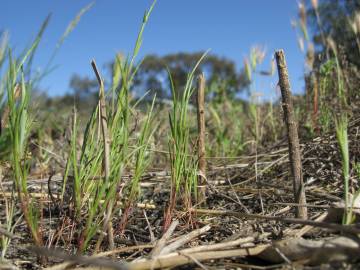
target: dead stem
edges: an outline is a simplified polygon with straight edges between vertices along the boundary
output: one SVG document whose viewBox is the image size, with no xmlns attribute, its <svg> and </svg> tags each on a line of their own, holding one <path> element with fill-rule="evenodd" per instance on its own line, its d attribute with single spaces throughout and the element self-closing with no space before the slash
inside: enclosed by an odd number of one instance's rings
<svg viewBox="0 0 360 270">
<path fill-rule="evenodd" d="M 286 125 L 287 129 L 288 137 L 289 153 L 290 165 L 291 172 L 293 179 L 293 186 L 295 202 L 301 205 L 306 205 L 306 201 L 305 190 L 303 180 L 301 158 L 299 141 L 296 121 L 294 113 L 293 105 L 290 87 L 288 72 L 286 64 L 285 57 L 283 50 L 280 50 L 275 53 L 279 77 L 279 83 L 281 91 L 282 97 L 282 104 L 284 116 L 284 121 Z M 304 206 L 297 207 L 296 218 L 307 219 L 307 208 Z"/>
<path fill-rule="evenodd" d="M 206 179 L 206 161 L 205 156 L 206 152 L 205 145 L 205 77 L 203 73 L 199 75 L 198 80 L 197 103 L 197 110 L 198 132 L 198 161 L 199 179 L 198 186 L 199 184 L 198 193 L 198 198 L 199 202 L 204 203 L 205 199 L 206 185 L 205 187 Z"/>
<path fill-rule="evenodd" d="M 106 106 L 105 99 L 104 84 L 101 76 L 96 65 L 95 60 L 92 60 L 91 64 L 96 75 L 99 85 L 99 108 L 101 120 L 102 133 L 103 137 L 104 145 L 104 164 L 105 182 L 109 184 L 110 170 L 110 139 L 108 131 L 107 122 Z M 110 250 L 114 249 L 114 240 L 112 222 L 111 220 L 113 203 L 111 199 L 107 206 L 107 211 L 104 222 L 103 228 L 104 232 L 107 228 L 108 234 L 108 238 L 109 242 Z M 103 234 L 101 234 L 98 240 L 96 245 L 95 252 L 98 252 L 100 246 L 103 239 Z"/>
</svg>

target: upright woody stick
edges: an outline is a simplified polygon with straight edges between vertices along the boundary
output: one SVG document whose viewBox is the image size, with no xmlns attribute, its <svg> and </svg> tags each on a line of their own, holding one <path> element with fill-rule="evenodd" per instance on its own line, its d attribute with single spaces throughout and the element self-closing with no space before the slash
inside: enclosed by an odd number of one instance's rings
<svg viewBox="0 0 360 270">
<path fill-rule="evenodd" d="M 203 73 L 198 76 L 197 102 L 197 109 L 198 131 L 198 159 L 199 181 L 200 186 L 198 190 L 198 194 L 199 202 L 205 201 L 206 181 L 206 174 L 205 143 L 205 77 Z"/>
<path fill-rule="evenodd" d="M 297 208 L 296 214 L 296 218 L 307 219 L 307 215 L 306 200 L 305 192 L 303 180 L 301 159 L 299 142 L 297 126 L 295 119 L 292 100 L 291 95 L 289 79 L 288 72 L 286 64 L 285 57 L 283 50 L 275 51 L 275 56 L 277 64 L 278 73 L 279 77 L 279 83 L 281 91 L 282 97 L 282 104 L 284 116 L 284 121 L 287 127 L 289 153 L 290 167 L 293 180 L 293 186 L 295 202 L 300 205 Z"/>
</svg>

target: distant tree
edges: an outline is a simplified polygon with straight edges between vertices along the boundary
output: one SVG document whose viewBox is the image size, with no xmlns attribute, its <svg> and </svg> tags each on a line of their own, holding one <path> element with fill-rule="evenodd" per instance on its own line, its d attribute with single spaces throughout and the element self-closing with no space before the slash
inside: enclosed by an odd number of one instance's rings
<svg viewBox="0 0 360 270">
<path fill-rule="evenodd" d="M 203 52 L 189 53 L 180 52 L 180 53 L 166 55 L 161 57 L 156 55 L 149 55 L 145 57 L 136 75 L 134 82 L 135 86 L 139 87 L 146 90 L 150 90 L 156 93 L 158 97 L 165 98 L 169 97 L 171 95 L 170 86 L 170 82 L 168 78 L 168 73 L 167 68 L 170 71 L 176 91 L 181 92 L 186 82 L 187 75 L 196 64 L 203 54 Z M 223 93 L 211 93 L 214 95 L 224 94 L 234 96 L 241 91 L 247 88 L 249 82 L 246 78 L 245 73 L 242 69 L 238 74 L 234 61 L 211 54 L 204 58 L 199 67 L 198 72 L 204 72 L 206 76 L 208 85 L 215 83 L 223 85 L 226 85 Z"/>
<path fill-rule="evenodd" d="M 352 22 L 356 23 L 356 19 L 356 15 L 360 13 L 360 0 L 320 0 L 318 3 L 318 13 L 320 20 L 320 26 L 315 11 L 309 0 L 308 11 L 307 10 L 308 23 L 313 33 L 313 40 L 318 50 L 318 56 L 320 56 L 319 53 L 324 56 L 326 55 L 328 49 L 327 38 L 331 37 L 335 44 L 342 50 L 343 56 L 346 56 L 346 60 L 359 68 L 360 66 L 360 54 L 356 39 L 360 37 L 360 28 L 356 34 L 351 24 Z M 316 59 L 321 62 L 324 57 L 318 57 Z M 360 22 L 358 22 L 358 29 L 360 26 Z"/>
<path fill-rule="evenodd" d="M 171 98 L 171 87 L 168 75 L 169 68 L 177 94 L 180 94 L 186 82 L 187 76 L 202 56 L 204 52 L 188 53 L 181 52 L 164 56 L 150 55 L 146 56 L 141 63 L 140 67 L 137 72 L 133 82 L 133 90 L 137 96 L 142 96 L 145 92 L 150 91 L 150 95 L 146 96 L 150 99 L 155 93 L 158 98 Z M 235 63 L 231 60 L 212 54 L 205 56 L 196 73 L 204 72 L 207 80 L 207 84 L 209 88 L 211 98 L 234 97 L 249 86 L 249 81 L 244 70 L 237 71 Z M 75 73 L 70 80 L 70 87 L 74 90 L 75 100 L 80 101 L 92 96 L 97 87 L 97 83 L 95 79 L 91 79 L 87 77 L 81 77 Z M 113 70 L 113 63 L 110 63 L 109 68 Z"/>
<path fill-rule="evenodd" d="M 95 79 L 90 79 L 89 77 L 85 76 L 86 77 L 81 77 L 77 74 L 73 74 L 70 80 L 70 88 L 72 88 L 74 92 L 75 99 L 77 103 L 82 100 L 85 99 L 93 98 L 95 92 L 97 88 L 97 83 Z"/>
</svg>

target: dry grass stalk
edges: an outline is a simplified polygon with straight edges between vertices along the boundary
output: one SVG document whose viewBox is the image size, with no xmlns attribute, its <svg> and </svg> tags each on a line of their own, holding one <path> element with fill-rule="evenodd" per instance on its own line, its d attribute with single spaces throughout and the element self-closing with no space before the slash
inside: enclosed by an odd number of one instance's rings
<svg viewBox="0 0 360 270">
<path fill-rule="evenodd" d="M 194 230 L 187 234 L 182 236 L 178 239 L 167 246 L 163 248 L 159 254 L 161 256 L 168 254 L 175 251 L 179 248 L 188 243 L 199 236 L 205 233 L 211 229 L 211 227 L 209 224 L 201 228 Z"/>
<path fill-rule="evenodd" d="M 174 220 L 169 227 L 165 233 L 163 234 L 162 238 L 158 240 L 154 248 L 152 249 L 151 254 L 151 258 L 155 258 L 155 257 L 159 256 L 159 255 L 176 228 L 178 226 L 179 222 L 178 220 Z"/>
<path fill-rule="evenodd" d="M 301 158 L 300 148 L 298 134 L 297 126 L 295 118 L 291 94 L 288 72 L 286 64 L 285 57 L 283 50 L 280 50 L 275 53 L 275 58 L 276 58 L 279 77 L 279 84 L 281 89 L 282 99 L 282 104 L 284 116 L 284 120 L 287 127 L 288 138 L 289 152 L 290 167 L 293 179 L 293 186 L 295 202 L 301 205 L 305 205 L 306 201 L 305 190 L 303 180 Z M 296 218 L 307 219 L 307 210 L 306 206 L 297 206 Z"/>
<path fill-rule="evenodd" d="M 214 244 L 201 245 L 180 250 L 179 252 L 183 253 L 187 253 L 191 254 L 197 252 L 213 251 L 218 250 L 222 250 L 229 249 L 246 244 L 253 243 L 255 242 L 255 238 L 251 236 L 250 236 L 243 238 L 239 238 L 235 240 L 223 242 L 218 243 Z"/>
<path fill-rule="evenodd" d="M 199 185 L 198 194 L 199 202 L 203 202 L 205 200 L 206 184 L 206 162 L 205 155 L 206 151 L 205 144 L 205 77 L 203 73 L 198 76 L 197 107 L 198 133 L 198 159 L 199 181 Z"/>
<path fill-rule="evenodd" d="M 119 248 L 109 251 L 101 252 L 92 256 L 88 258 L 90 258 L 94 259 L 95 258 L 100 258 L 108 256 L 112 256 L 118 254 L 124 253 L 132 251 L 141 251 L 145 249 L 154 248 L 154 244 L 146 244 L 144 245 L 131 246 L 120 248 Z M 58 264 L 56 264 L 42 269 L 45 270 L 59 270 L 72 269 L 72 267 L 76 267 L 77 263 L 75 262 L 71 262 L 64 260 L 66 261 Z M 106 268 L 102 268 L 100 269 L 104 269 Z"/>
<path fill-rule="evenodd" d="M 98 266 L 101 267 L 98 269 L 105 269 L 124 270 L 128 269 L 127 265 L 123 262 L 114 262 L 108 259 L 93 257 L 83 256 L 76 254 L 68 254 L 59 249 L 50 249 L 41 247 L 29 246 L 28 250 L 36 254 L 47 257 L 55 257 L 72 263 L 66 264 L 62 264 L 65 268 L 62 269 L 78 269 L 77 267 L 73 267 L 74 264 L 82 264 Z M 54 269 L 60 269 L 59 268 Z"/>
<path fill-rule="evenodd" d="M 190 253 L 175 252 L 155 259 L 143 261 L 135 262 L 131 263 L 127 265 L 129 270 L 159 269 L 172 268 L 178 266 L 189 264 L 193 264 L 197 261 L 199 262 L 203 261 L 234 257 L 238 257 L 255 256 L 259 254 L 265 250 L 269 245 L 259 245 L 252 248 L 245 248 L 226 250 L 210 251 Z"/>
<path fill-rule="evenodd" d="M 233 211 L 229 211 L 205 209 L 195 209 L 195 208 L 191 210 L 199 215 L 224 216 L 231 216 L 240 218 L 253 219 L 267 220 L 280 222 L 290 224 L 294 224 L 307 225 L 319 228 L 327 229 L 337 231 L 354 235 L 360 234 L 360 229 L 355 226 L 351 225 L 343 225 L 336 223 L 323 222 L 319 222 L 311 220 L 305 220 L 298 218 L 289 218 L 277 216 L 271 216 L 255 214 L 250 214 Z"/>
<path fill-rule="evenodd" d="M 66 269 L 100 270 L 111 269 L 124 270 L 122 269 L 133 270 L 158 269 L 172 268 L 178 266 L 195 263 L 195 260 L 200 262 L 202 261 L 219 259 L 223 258 L 238 257 L 255 256 L 259 254 L 269 247 L 269 245 L 259 245 L 255 247 L 224 250 L 197 252 L 190 254 L 186 252 L 176 252 L 153 259 L 148 260 L 136 261 L 126 264 L 122 262 L 114 262 L 109 260 L 101 259 L 94 257 L 90 257 L 75 255 L 68 255 L 59 250 L 33 247 L 35 248 L 29 248 L 32 252 L 51 257 L 55 257 L 81 264 L 92 265 L 94 266 L 76 267 L 76 268 L 72 265 Z M 65 269 L 63 268 L 55 268 L 58 269 Z"/>
<path fill-rule="evenodd" d="M 103 137 L 104 145 L 104 165 L 105 181 L 108 182 L 110 175 L 110 139 L 107 124 L 107 118 L 105 97 L 104 84 L 103 80 L 97 68 L 95 60 L 92 60 L 91 64 L 96 75 L 99 85 L 99 108 L 101 120 L 101 128 Z M 110 249 L 114 249 L 114 240 L 112 224 L 111 219 L 113 206 L 111 201 L 107 207 L 107 211 L 104 222 L 104 230 L 108 230 L 108 237 Z M 103 239 L 103 234 L 101 234 L 96 245 L 95 251 L 97 252 L 100 246 Z"/>
</svg>

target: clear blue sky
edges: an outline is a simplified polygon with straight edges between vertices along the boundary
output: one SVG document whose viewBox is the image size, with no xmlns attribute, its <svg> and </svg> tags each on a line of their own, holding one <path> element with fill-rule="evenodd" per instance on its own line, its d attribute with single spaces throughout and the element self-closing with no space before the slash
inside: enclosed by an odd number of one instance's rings
<svg viewBox="0 0 360 270">
<path fill-rule="evenodd" d="M 264 45 L 267 49 L 268 56 L 264 64 L 267 68 L 271 56 L 275 49 L 283 48 L 286 53 L 293 91 L 298 93 L 303 91 L 303 81 L 304 57 L 297 45 L 296 35 L 290 24 L 290 20 L 297 17 L 297 1 L 293 0 L 179 0 L 158 0 L 144 34 L 144 40 L 140 56 L 152 53 L 160 55 L 182 51 L 189 52 L 210 49 L 213 53 L 233 59 L 237 64 L 238 69 L 242 67 L 244 57 L 248 54 L 250 47 L 257 44 Z M 69 91 L 69 79 L 73 73 L 93 76 L 90 64 L 90 59 L 95 58 L 99 66 L 103 66 L 113 58 L 116 52 L 131 53 L 144 12 L 151 4 L 151 0 L 97 0 L 91 10 L 82 17 L 81 21 L 62 46 L 54 62 L 58 67 L 42 83 L 41 87 L 51 95 L 58 95 Z M 88 0 L 64 0 L 60 1 L 40 0 L 33 1 L 5 0 L 0 11 L 0 29 L 9 31 L 11 44 L 20 50 L 25 47 L 36 34 L 42 22 L 48 13 L 52 12 L 53 16 L 41 42 L 35 64 L 37 68 L 44 67 L 52 52 L 58 39 L 60 38 L 68 24 L 81 8 L 92 2 Z M 275 90 L 271 84 L 275 84 L 277 80 L 276 76 L 269 81 L 261 79 L 255 84 L 256 90 L 268 95 L 273 94 Z"/>
</svg>

